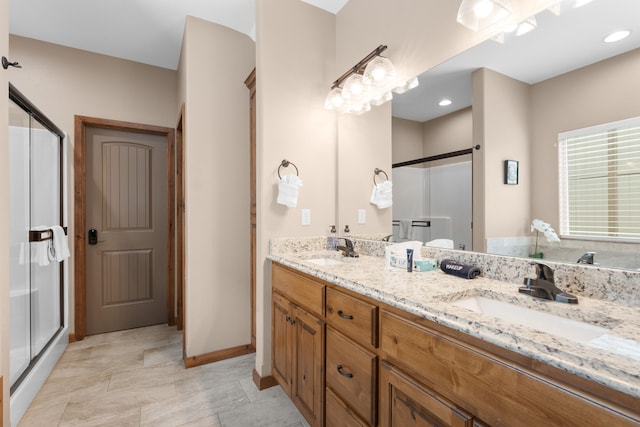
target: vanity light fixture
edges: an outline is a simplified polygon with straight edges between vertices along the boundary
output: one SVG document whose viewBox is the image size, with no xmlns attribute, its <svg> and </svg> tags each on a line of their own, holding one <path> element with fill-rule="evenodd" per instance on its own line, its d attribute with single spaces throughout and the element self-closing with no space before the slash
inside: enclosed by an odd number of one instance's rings
<svg viewBox="0 0 640 427">
<path fill-rule="evenodd" d="M 575 0 L 573 7 L 576 8 L 582 7 L 583 6 L 593 1 L 594 0 Z"/>
<path fill-rule="evenodd" d="M 466 27 L 474 31 L 484 30 L 512 14 L 511 4 L 509 0 L 463 0 L 458 10 L 457 18 L 457 22 Z"/>
<path fill-rule="evenodd" d="M 387 49 L 387 45 L 380 45 L 332 84 L 331 89 L 325 101 L 325 108 L 340 113 L 346 113 L 361 114 L 371 110 L 371 107 L 381 105 L 391 100 L 393 96 L 392 92 L 401 93 L 419 85 L 417 78 L 406 80 L 399 79 L 395 68 L 389 59 L 381 56 L 382 52 Z"/>
<path fill-rule="evenodd" d="M 516 36 L 520 36 L 532 31 L 537 28 L 537 21 L 535 16 L 530 16 L 532 17 L 528 18 L 519 24 L 518 25 L 515 34 Z"/>
<path fill-rule="evenodd" d="M 450 106 L 452 103 L 451 99 L 445 98 L 441 100 L 440 100 L 438 104 L 439 106 L 443 107 Z"/>
<path fill-rule="evenodd" d="M 620 30 L 622 31 L 617 31 L 609 35 L 602 40 L 606 43 L 613 43 L 621 40 L 627 37 L 631 34 L 631 30 Z"/>
</svg>

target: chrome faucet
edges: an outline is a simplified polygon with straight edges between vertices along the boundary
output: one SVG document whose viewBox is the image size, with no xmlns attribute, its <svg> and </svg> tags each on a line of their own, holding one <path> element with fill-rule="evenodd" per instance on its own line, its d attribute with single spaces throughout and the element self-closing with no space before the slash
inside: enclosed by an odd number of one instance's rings
<svg viewBox="0 0 640 427">
<path fill-rule="evenodd" d="M 347 238 L 341 237 L 337 239 L 340 240 L 338 241 L 343 240 L 344 242 L 344 246 L 339 245 L 337 246 L 337 250 L 342 251 L 343 256 L 348 257 L 359 257 L 359 254 L 354 250 L 354 246 L 352 241 Z"/>
<path fill-rule="evenodd" d="M 597 252 L 587 252 L 581 256 L 577 261 L 578 264 L 585 264 L 594 265 L 594 257 L 596 253 Z"/>
<path fill-rule="evenodd" d="M 564 292 L 555 286 L 554 279 L 554 274 L 552 269 L 548 265 L 540 263 L 534 263 L 536 270 L 536 278 L 525 278 L 524 281 L 525 286 L 519 288 L 519 292 L 524 293 L 539 298 L 572 304 L 577 304 L 578 300 L 576 296 Z"/>
</svg>

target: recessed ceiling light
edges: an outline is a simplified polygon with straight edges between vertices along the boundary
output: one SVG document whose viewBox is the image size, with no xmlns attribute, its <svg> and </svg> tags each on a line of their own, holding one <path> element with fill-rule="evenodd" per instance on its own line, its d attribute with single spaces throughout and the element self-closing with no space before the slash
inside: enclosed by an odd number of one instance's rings
<svg viewBox="0 0 640 427">
<path fill-rule="evenodd" d="M 446 99 L 442 99 L 438 104 L 440 106 L 445 107 L 443 106 L 448 106 L 452 104 L 452 101 L 450 99 L 444 98 Z"/>
<path fill-rule="evenodd" d="M 623 30 L 621 31 L 617 31 L 611 34 L 604 38 L 604 42 L 607 43 L 611 43 L 619 41 L 629 36 L 631 32 L 630 30 Z"/>
</svg>

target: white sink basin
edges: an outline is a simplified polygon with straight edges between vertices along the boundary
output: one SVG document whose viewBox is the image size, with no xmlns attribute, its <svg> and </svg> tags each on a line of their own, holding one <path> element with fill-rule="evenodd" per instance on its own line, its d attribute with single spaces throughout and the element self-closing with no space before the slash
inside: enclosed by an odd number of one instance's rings
<svg viewBox="0 0 640 427">
<path fill-rule="evenodd" d="M 342 261 L 337 260 L 332 258 L 315 258 L 305 260 L 314 264 L 327 266 L 328 265 L 337 265 L 342 264 Z"/>
<path fill-rule="evenodd" d="M 575 342 L 586 343 L 609 332 L 606 328 L 574 320 L 520 306 L 514 304 L 480 296 L 461 298 L 453 303 L 454 306 L 461 307 L 469 310 L 498 318 L 507 322 L 527 327 L 571 340 Z"/>
</svg>

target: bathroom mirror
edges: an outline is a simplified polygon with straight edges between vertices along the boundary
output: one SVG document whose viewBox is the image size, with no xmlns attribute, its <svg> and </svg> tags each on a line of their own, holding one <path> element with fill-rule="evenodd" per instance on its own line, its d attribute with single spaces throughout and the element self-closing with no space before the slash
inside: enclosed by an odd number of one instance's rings
<svg viewBox="0 0 640 427">
<path fill-rule="evenodd" d="M 602 87 L 602 65 L 615 60 L 610 58 L 628 58 L 615 66 L 635 67 L 637 75 L 640 58 L 640 2 L 633 0 L 595 0 L 577 9 L 564 2 L 559 15 L 549 10 L 536 15 L 537 29 L 519 37 L 506 33 L 502 42 L 489 40 L 422 74 L 419 88 L 393 98 L 393 164 L 473 147 L 472 94 L 472 74 L 474 70 L 485 68 L 529 85 L 536 102 L 545 84 L 557 78 L 571 79 L 571 86 L 582 85 L 582 93 Z M 588 113 L 581 114 L 581 110 L 590 101 L 579 100 L 564 111 L 568 118 L 565 123 L 549 123 L 548 128 L 532 137 L 536 146 L 530 148 L 529 160 L 521 163 L 521 183 L 512 191 L 526 191 L 531 204 L 530 217 L 519 219 L 523 226 L 517 235 L 511 231 L 503 233 L 496 227 L 486 233 L 481 246 L 474 242 L 474 248 L 484 247 L 485 252 L 526 257 L 535 236 L 528 228 L 533 218 L 539 218 L 557 227 L 559 222 L 557 164 L 557 153 L 554 139 L 558 132 L 614 121 L 640 115 L 640 105 L 637 96 L 623 108 L 612 102 L 602 106 L 602 114 L 597 117 L 591 104 Z M 559 245 L 549 245 L 545 251 L 545 259 L 574 263 L 583 252 L 596 251 L 595 262 L 607 267 L 637 269 L 640 265 L 636 255 L 638 243 L 624 243 L 616 244 L 591 241 L 568 240 Z M 608 92 L 624 94 L 638 93 L 636 81 L 614 82 L 618 87 Z M 425 126 L 456 119 L 458 123 L 456 130 L 426 132 Z M 621 28 L 632 31 L 626 39 L 613 43 L 603 43 L 604 37 Z M 503 181 L 486 181 L 484 191 L 487 196 L 494 191 L 503 191 Z M 421 143 L 411 142 L 410 132 L 405 129 L 414 126 L 423 134 Z M 532 108 L 532 120 L 545 121 L 545 115 Z M 586 67 L 598 64 L 600 70 L 585 74 Z M 402 182 L 394 183 L 394 192 L 402 193 Z M 445 106 L 437 105 L 442 99 L 450 99 L 452 104 Z M 484 168 L 500 167 L 485 162 Z M 481 205 L 474 199 L 474 209 Z M 397 218 L 394 212 L 393 219 L 397 221 L 405 218 Z M 580 120 L 587 116 L 591 122 Z M 626 91 L 619 88 L 627 85 Z"/>
</svg>

